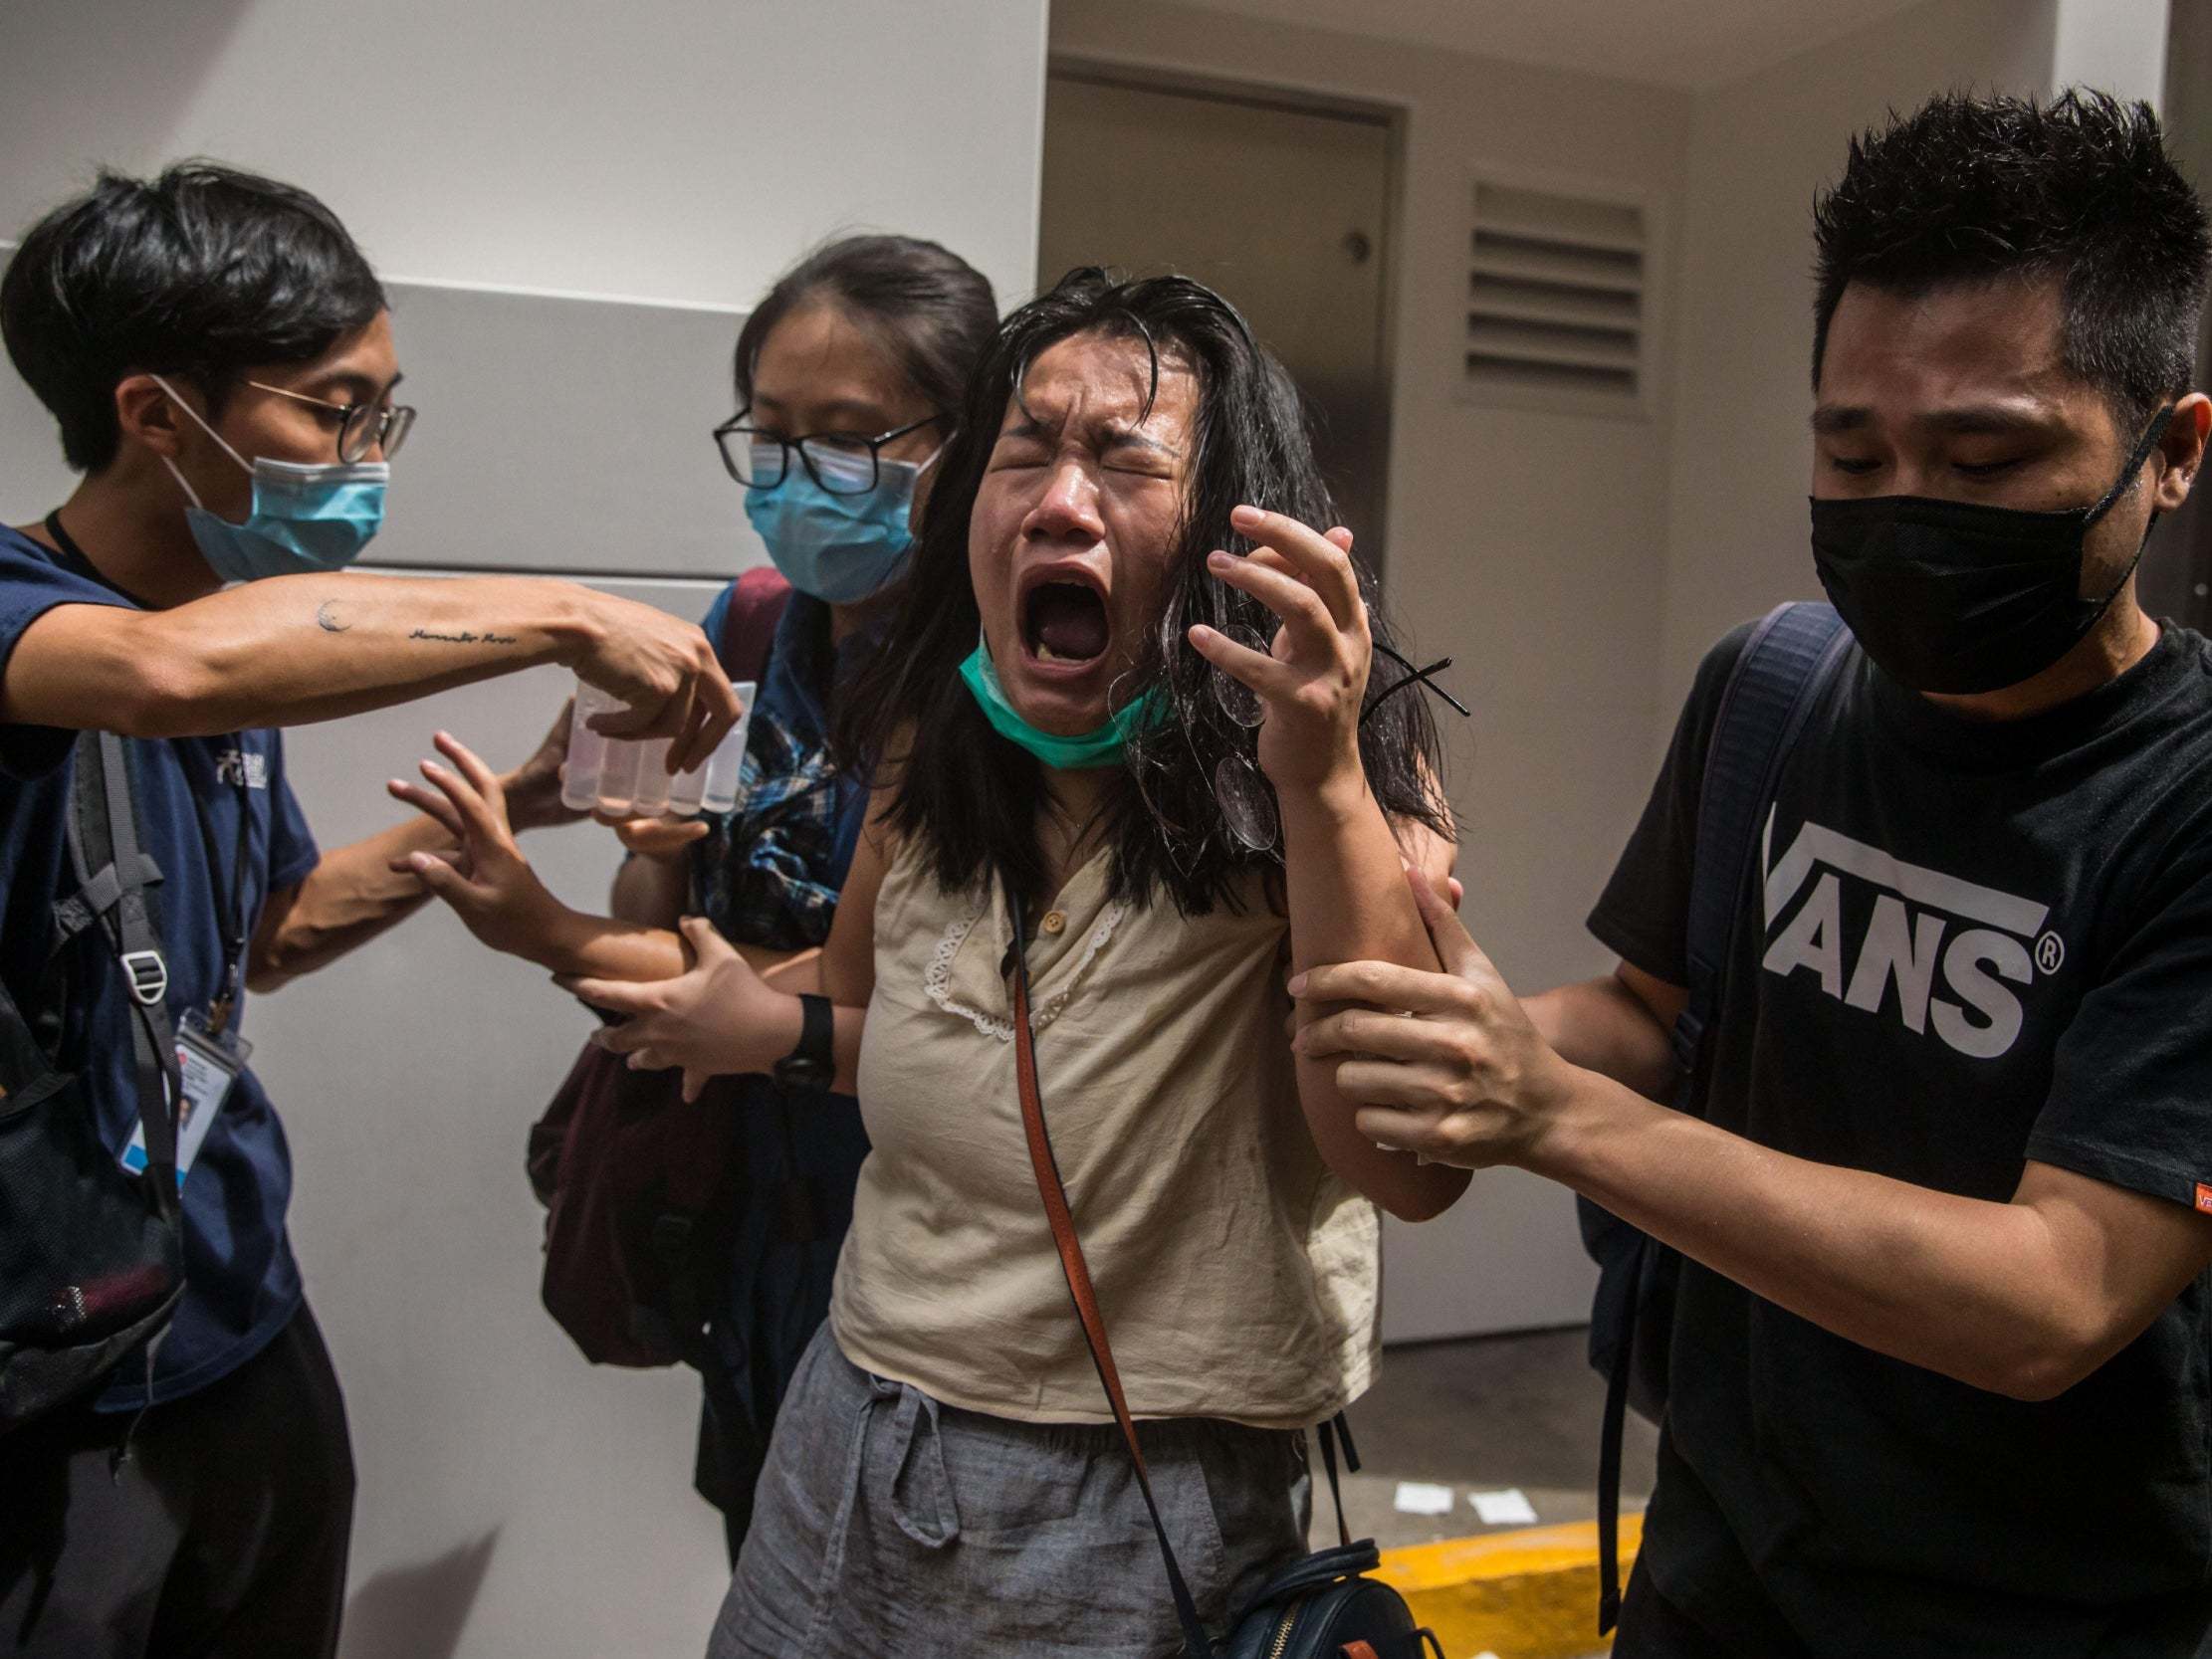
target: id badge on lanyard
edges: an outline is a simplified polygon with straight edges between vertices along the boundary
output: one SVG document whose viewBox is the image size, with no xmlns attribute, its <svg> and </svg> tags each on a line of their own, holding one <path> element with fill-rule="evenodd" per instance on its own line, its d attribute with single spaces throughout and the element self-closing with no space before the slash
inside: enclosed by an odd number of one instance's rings
<svg viewBox="0 0 2212 1659">
<path fill-rule="evenodd" d="M 239 771 L 237 845 L 223 922 L 223 967 L 219 990 L 208 1010 L 189 1009 L 176 1024 L 176 1056 L 180 1089 L 176 1107 L 176 1178 L 180 1190 L 202 1144 L 253 1051 L 235 1030 L 248 933 L 246 894 L 252 830 L 251 802 L 242 735 L 231 740 Z M 193 794 L 208 868 L 211 902 L 223 899 L 214 825 L 197 793 Z M 134 1174 L 147 1167 L 143 1127 L 138 1126 L 121 1155 L 122 1166 Z"/>
<path fill-rule="evenodd" d="M 176 1137 L 176 1179 L 180 1188 L 214 1121 L 251 1056 L 251 1046 L 233 1033 L 211 1032 L 207 1019 L 195 1009 L 178 1022 L 176 1050 L 180 1088 Z M 120 1159 L 125 1170 L 141 1173 L 147 1165 L 143 1127 L 136 1128 Z"/>
</svg>

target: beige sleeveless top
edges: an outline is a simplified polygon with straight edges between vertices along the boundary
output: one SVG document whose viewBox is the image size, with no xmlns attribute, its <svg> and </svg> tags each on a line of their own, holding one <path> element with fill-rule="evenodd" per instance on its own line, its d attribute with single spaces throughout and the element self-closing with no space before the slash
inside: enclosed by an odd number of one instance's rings
<svg viewBox="0 0 2212 1659">
<path fill-rule="evenodd" d="M 1032 939 L 1031 980 L 1040 1084 L 1051 1138 L 1132 1411 L 1144 1417 L 1210 1416 L 1262 1427 L 1308 1426 L 1338 1411 L 1367 1388 L 1378 1353 L 1379 1230 L 1377 1211 L 1323 1164 L 1302 1119 L 1285 1032 L 1284 920 L 1268 909 L 1255 878 L 1241 911 L 1185 920 L 1165 898 L 1145 908 L 1107 900 L 1107 853 L 1074 876 Z M 915 852 L 901 848 L 885 875 L 875 914 L 875 984 L 859 1063 L 858 1096 L 873 1148 L 863 1165 L 832 1297 L 832 1332 L 851 1362 L 958 1407 L 1030 1422 L 1110 1422 L 1033 1181 L 1016 1089 L 1009 996 L 998 970 L 1010 933 L 1000 896 L 944 895 Z"/>
</svg>

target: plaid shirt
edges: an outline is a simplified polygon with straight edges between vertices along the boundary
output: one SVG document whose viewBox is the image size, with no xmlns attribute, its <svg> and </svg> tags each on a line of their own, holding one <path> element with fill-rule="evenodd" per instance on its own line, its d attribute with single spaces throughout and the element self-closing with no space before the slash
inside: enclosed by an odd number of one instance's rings
<svg viewBox="0 0 2212 1659">
<path fill-rule="evenodd" d="M 823 1318 L 867 1141 L 855 1100 L 824 1094 L 795 1106 L 764 1075 L 742 1079 L 735 1165 L 743 1190 L 731 1209 L 726 1275 L 715 1294 L 704 1365 L 706 1402 L 695 1481 L 701 1493 L 735 1517 L 747 1517 L 779 1399 Z M 792 593 L 779 620 L 751 720 L 738 806 L 692 849 L 694 901 L 725 937 L 780 950 L 818 945 L 825 939 L 866 812 L 866 791 L 832 773 L 827 757 L 825 706 L 829 689 L 852 673 L 871 642 L 856 634 L 831 651 L 827 605 L 802 593 Z M 803 1241 L 784 1236 L 780 1193 L 794 1174 L 812 1198 L 817 1230 Z M 727 595 L 707 617 L 705 628 L 720 650 Z M 733 678 L 754 676 L 755 665 L 724 662 Z"/>
<path fill-rule="evenodd" d="M 789 951 L 818 945 L 825 941 L 865 812 L 865 790 L 834 773 L 826 749 L 826 692 L 854 669 L 870 643 L 857 634 L 831 650 L 827 605 L 809 595 L 793 592 L 779 620 L 751 722 L 737 807 L 714 821 L 713 831 L 693 848 L 694 899 L 719 932 L 736 942 Z M 723 601 L 707 619 L 707 631 L 721 648 Z M 726 665 L 734 679 L 751 665 Z"/>
</svg>

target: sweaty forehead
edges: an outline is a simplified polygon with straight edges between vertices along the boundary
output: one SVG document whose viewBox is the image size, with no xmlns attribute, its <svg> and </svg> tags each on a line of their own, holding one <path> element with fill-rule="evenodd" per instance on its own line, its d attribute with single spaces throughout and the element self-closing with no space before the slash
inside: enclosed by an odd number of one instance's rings
<svg viewBox="0 0 2212 1659">
<path fill-rule="evenodd" d="M 1054 342 L 1031 360 L 1005 410 L 1001 429 L 1029 425 L 1057 431 L 1069 427 L 1089 431 L 1141 432 L 1161 442 L 1178 443 L 1188 430 L 1197 407 L 1197 378 L 1173 350 L 1161 351 L 1154 385 L 1154 359 L 1141 338 L 1085 333 Z"/>
</svg>

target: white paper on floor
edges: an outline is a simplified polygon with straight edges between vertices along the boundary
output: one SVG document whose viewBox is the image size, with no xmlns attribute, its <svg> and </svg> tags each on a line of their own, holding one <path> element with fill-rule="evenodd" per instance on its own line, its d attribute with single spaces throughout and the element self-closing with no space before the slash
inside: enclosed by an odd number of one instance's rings
<svg viewBox="0 0 2212 1659">
<path fill-rule="evenodd" d="M 1454 1504 L 1454 1495 L 1450 1487 L 1426 1483 L 1400 1482 L 1396 1488 L 1395 1507 L 1399 1513 L 1429 1516 L 1438 1516 L 1450 1513 Z"/>
<path fill-rule="evenodd" d="M 1516 1488 L 1469 1493 L 1469 1500 L 1484 1525 L 1525 1525 L 1535 1523 L 1539 1518 L 1523 1492 Z"/>
</svg>

